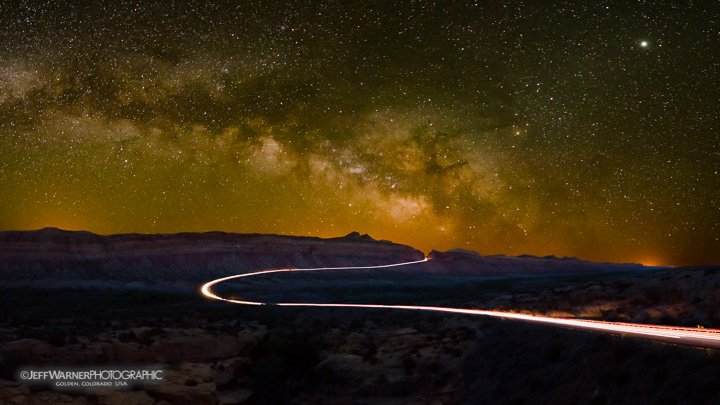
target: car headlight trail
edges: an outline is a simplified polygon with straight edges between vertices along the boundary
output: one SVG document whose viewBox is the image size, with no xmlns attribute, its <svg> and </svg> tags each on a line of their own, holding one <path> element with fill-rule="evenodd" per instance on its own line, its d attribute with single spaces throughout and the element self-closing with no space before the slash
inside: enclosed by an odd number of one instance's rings
<svg viewBox="0 0 720 405">
<path fill-rule="evenodd" d="M 653 340 L 696 346 L 720 348 L 720 329 L 693 328 L 644 324 L 611 322 L 530 315 L 517 313 L 474 309 L 428 306 L 339 303 L 324 303 L 282 302 L 271 305 L 286 307 L 320 307 L 413 310 L 487 316 L 533 323 L 550 325 L 575 329 L 632 336 Z M 211 288 L 226 281 L 275 273 L 296 272 L 314 272 L 344 270 L 357 270 L 380 269 L 418 264 L 428 261 L 428 259 L 385 265 L 350 267 L 336 267 L 293 269 L 279 269 L 254 272 L 224 277 L 205 283 L 201 288 L 202 294 L 209 298 L 235 304 L 248 305 L 269 305 L 269 303 L 225 298 L 214 293 Z"/>
</svg>

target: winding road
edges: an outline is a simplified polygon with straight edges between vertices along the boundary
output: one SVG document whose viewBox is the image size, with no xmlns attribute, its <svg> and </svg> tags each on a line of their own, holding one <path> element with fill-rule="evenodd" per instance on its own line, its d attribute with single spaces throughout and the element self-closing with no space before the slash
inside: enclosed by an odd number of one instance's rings
<svg viewBox="0 0 720 405">
<path fill-rule="evenodd" d="M 411 265 L 426 262 L 427 258 L 423 260 L 385 265 L 354 267 L 332 267 L 320 268 L 268 270 L 241 274 L 217 279 L 204 284 L 201 288 L 202 294 L 210 298 L 235 304 L 250 305 L 272 305 L 288 307 L 333 307 L 356 308 L 372 308 L 414 310 L 487 316 L 562 327 L 581 330 L 632 336 L 646 339 L 701 347 L 720 348 L 720 329 L 711 329 L 665 326 L 645 324 L 608 322 L 529 315 L 516 313 L 473 309 L 426 306 L 368 304 L 314 303 L 268 303 L 231 299 L 221 297 L 212 292 L 211 288 L 216 285 L 227 281 L 245 277 L 250 277 L 275 273 L 317 271 L 379 269 Z"/>
</svg>

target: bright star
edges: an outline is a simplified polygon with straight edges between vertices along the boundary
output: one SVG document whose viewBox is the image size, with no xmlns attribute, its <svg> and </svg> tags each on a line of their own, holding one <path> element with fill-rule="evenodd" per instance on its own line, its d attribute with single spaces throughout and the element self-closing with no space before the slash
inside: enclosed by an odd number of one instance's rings
<svg viewBox="0 0 720 405">
<path fill-rule="evenodd" d="M 644 48 L 648 46 L 648 42 L 646 41 L 641 41 L 640 44 L 640 46 Z"/>
</svg>

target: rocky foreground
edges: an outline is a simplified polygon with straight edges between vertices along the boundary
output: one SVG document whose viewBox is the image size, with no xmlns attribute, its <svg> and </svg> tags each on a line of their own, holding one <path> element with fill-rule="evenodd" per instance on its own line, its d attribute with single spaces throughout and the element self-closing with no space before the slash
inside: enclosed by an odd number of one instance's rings
<svg viewBox="0 0 720 405">
<path fill-rule="evenodd" d="M 226 274 L 281 267 L 362 266 L 423 259 L 422 251 L 356 233 L 340 238 L 327 239 L 217 233 L 162 235 L 102 235 L 46 229 L 41 231 L 0 233 L 0 404 L 166 405 L 171 404 L 388 404 L 715 403 L 720 396 L 716 381 L 719 352 L 477 317 L 408 311 L 234 306 L 205 299 L 196 292 L 202 281 Z M 644 270 L 640 265 L 585 262 L 574 258 L 482 256 L 472 251 L 430 252 L 428 263 L 390 271 L 294 272 L 268 278 L 258 277 L 229 288 L 228 294 L 255 294 L 266 302 L 308 299 L 312 302 L 380 302 L 497 309 L 613 321 L 695 325 L 719 328 L 718 267 Z M 16 371 L 30 367 L 150 367 L 167 371 L 163 382 L 120 389 L 87 389 L 68 391 L 20 380 Z"/>
<path fill-rule="evenodd" d="M 256 308 L 226 306 L 197 299 L 132 295 L 128 292 L 109 292 L 100 298 L 97 291 L 74 290 L 72 295 L 40 290 L 32 301 L 16 296 L 0 298 L 4 304 L 21 301 L 23 306 L 0 312 L 0 404 L 155 405 L 228 404 L 552 404 L 716 403 L 719 394 L 716 379 L 720 356 L 715 350 L 698 350 L 629 339 L 477 317 L 383 310 Z M 27 384 L 17 378 L 16 369 L 30 367 L 67 367 L 82 365 L 89 367 L 116 366 L 139 366 L 165 370 L 164 382 L 124 390 L 92 389 L 70 392 L 46 386 Z M 56 303 L 48 309 L 45 301 Z"/>
<path fill-rule="evenodd" d="M 171 297 L 135 296 L 134 303 L 126 302 L 127 294 L 109 301 L 107 296 L 100 311 L 83 310 L 83 300 L 100 300 L 95 291 L 75 291 L 74 299 L 55 290 L 42 292 L 57 303 L 55 310 L 46 308 L 40 303 L 25 305 L 13 313 L 0 313 L 0 403 L 21 404 L 228 404 L 283 403 L 315 404 L 354 403 L 424 403 L 436 397 L 442 403 L 458 396 L 454 392 L 463 384 L 459 372 L 479 332 L 477 324 L 467 317 L 412 316 L 411 324 L 401 322 L 403 315 L 385 312 L 365 313 L 358 311 L 278 311 L 274 308 L 228 307 L 196 298 L 165 305 L 157 304 Z M 15 371 L 24 367 L 69 367 L 83 365 L 92 367 L 111 366 L 137 366 L 165 370 L 167 378 L 160 383 L 124 389 L 66 391 L 42 385 L 31 385 L 18 380 Z M 107 295 L 129 293 L 108 291 Z"/>
</svg>

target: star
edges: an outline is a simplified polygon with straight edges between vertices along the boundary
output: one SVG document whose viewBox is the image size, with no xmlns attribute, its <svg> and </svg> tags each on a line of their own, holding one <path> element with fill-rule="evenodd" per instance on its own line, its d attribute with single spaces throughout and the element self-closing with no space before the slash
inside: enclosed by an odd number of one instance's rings
<svg viewBox="0 0 720 405">
<path fill-rule="evenodd" d="M 201 6 L 169 10 L 158 1 L 137 13 L 114 1 L 78 10 L 70 0 L 50 3 L 29 22 L 30 9 L 8 1 L 0 9 L 0 230 L 36 229 L 51 226 L 105 233 L 206 231 L 278 233 L 330 237 L 357 231 L 430 251 L 465 247 L 486 254 L 522 254 L 576 256 L 587 260 L 629 262 L 648 259 L 664 264 L 720 264 L 717 158 L 720 154 L 717 72 L 716 20 L 701 4 L 688 4 L 681 13 L 666 2 L 649 7 L 641 2 L 626 2 L 599 15 L 591 1 L 570 9 L 529 3 L 522 8 L 449 6 L 443 2 L 424 2 L 416 8 L 390 2 L 374 7 L 354 2 L 328 7 L 319 2 L 295 2 L 294 6 L 259 7 L 253 2 L 209 0 Z M 547 25 L 559 28 L 540 33 L 534 30 Z"/>
</svg>

